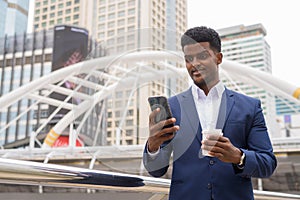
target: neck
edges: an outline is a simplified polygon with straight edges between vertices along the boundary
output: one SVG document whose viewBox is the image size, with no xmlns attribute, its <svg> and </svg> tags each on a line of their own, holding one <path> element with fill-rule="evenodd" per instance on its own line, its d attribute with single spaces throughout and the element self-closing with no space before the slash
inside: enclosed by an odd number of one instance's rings
<svg viewBox="0 0 300 200">
<path fill-rule="evenodd" d="M 209 92 L 211 89 L 212 88 L 218 83 L 219 83 L 219 80 L 218 80 L 212 84 L 205 84 L 207 83 L 200 84 L 196 84 L 200 89 L 204 91 L 205 95 L 207 96 Z"/>
</svg>

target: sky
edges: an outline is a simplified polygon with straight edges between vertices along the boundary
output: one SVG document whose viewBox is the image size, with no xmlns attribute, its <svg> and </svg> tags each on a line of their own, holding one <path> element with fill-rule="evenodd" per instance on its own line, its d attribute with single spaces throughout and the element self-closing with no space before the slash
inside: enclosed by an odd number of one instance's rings
<svg viewBox="0 0 300 200">
<path fill-rule="evenodd" d="M 260 23 L 264 26 L 267 32 L 266 39 L 271 48 L 271 55 L 273 75 L 294 85 L 300 87 L 300 64 L 296 58 L 300 56 L 298 52 L 300 45 L 300 25 L 299 21 L 300 17 L 299 6 L 299 0 L 293 0 L 280 1 L 272 0 L 219 0 L 187 0 L 188 8 L 188 28 L 204 25 L 215 29 L 219 29 L 239 25 L 243 25 L 247 26 Z"/>
</svg>

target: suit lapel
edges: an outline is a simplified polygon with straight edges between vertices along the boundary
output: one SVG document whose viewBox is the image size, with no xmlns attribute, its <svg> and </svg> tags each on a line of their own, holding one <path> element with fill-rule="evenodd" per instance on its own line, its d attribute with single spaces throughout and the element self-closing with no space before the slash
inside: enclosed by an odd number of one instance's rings
<svg viewBox="0 0 300 200">
<path fill-rule="evenodd" d="M 199 119 L 194 100 L 192 94 L 191 87 L 190 89 L 186 91 L 179 96 L 179 102 L 182 102 L 181 109 L 181 113 L 184 113 L 181 120 L 185 121 L 187 122 L 183 124 L 187 124 L 192 132 L 197 135 L 196 136 L 200 143 L 202 139 L 202 128 Z M 216 128 L 224 129 L 224 127 L 232 109 L 235 102 L 234 99 L 234 94 L 229 90 L 225 88 L 225 90 L 222 96 L 222 98 L 219 112 L 218 117 Z"/>
<path fill-rule="evenodd" d="M 234 95 L 231 90 L 225 89 L 224 93 L 223 93 L 220 107 L 217 124 L 217 128 L 225 129 L 224 128 L 224 127 L 232 110 L 234 103 L 235 103 L 234 99 Z M 225 114 L 226 112 L 226 116 Z"/>
<path fill-rule="evenodd" d="M 191 87 L 190 89 L 183 93 L 182 94 L 182 104 L 185 106 L 181 106 L 182 112 L 180 113 L 185 113 L 182 115 L 183 119 L 181 120 L 187 120 L 188 127 L 189 126 L 190 126 L 192 130 L 191 131 L 196 135 L 198 140 L 201 142 L 202 138 L 202 136 L 200 133 L 202 132 L 202 128 L 199 119 L 195 104 L 192 94 Z"/>
</svg>

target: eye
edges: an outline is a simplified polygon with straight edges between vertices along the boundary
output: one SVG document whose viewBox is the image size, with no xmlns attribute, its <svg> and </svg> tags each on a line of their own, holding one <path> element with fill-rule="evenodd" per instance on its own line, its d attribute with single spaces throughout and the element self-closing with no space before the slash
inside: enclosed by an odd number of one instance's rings
<svg viewBox="0 0 300 200">
<path fill-rule="evenodd" d="M 185 55 L 185 61 L 190 63 L 191 62 L 192 62 L 194 57 L 190 55 Z"/>
<path fill-rule="evenodd" d="M 208 51 L 204 51 L 196 55 L 197 59 L 200 60 L 206 60 L 210 55 Z"/>
</svg>

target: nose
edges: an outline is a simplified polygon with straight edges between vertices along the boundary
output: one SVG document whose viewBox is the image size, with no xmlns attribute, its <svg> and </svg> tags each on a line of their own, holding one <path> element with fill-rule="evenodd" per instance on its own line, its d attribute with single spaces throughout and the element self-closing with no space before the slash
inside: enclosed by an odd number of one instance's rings
<svg viewBox="0 0 300 200">
<path fill-rule="evenodd" d="M 198 60 L 196 56 L 194 56 L 191 62 L 190 62 L 193 67 L 194 65 L 194 67 L 202 64 L 200 62 L 199 60 L 199 58 Z"/>
</svg>

